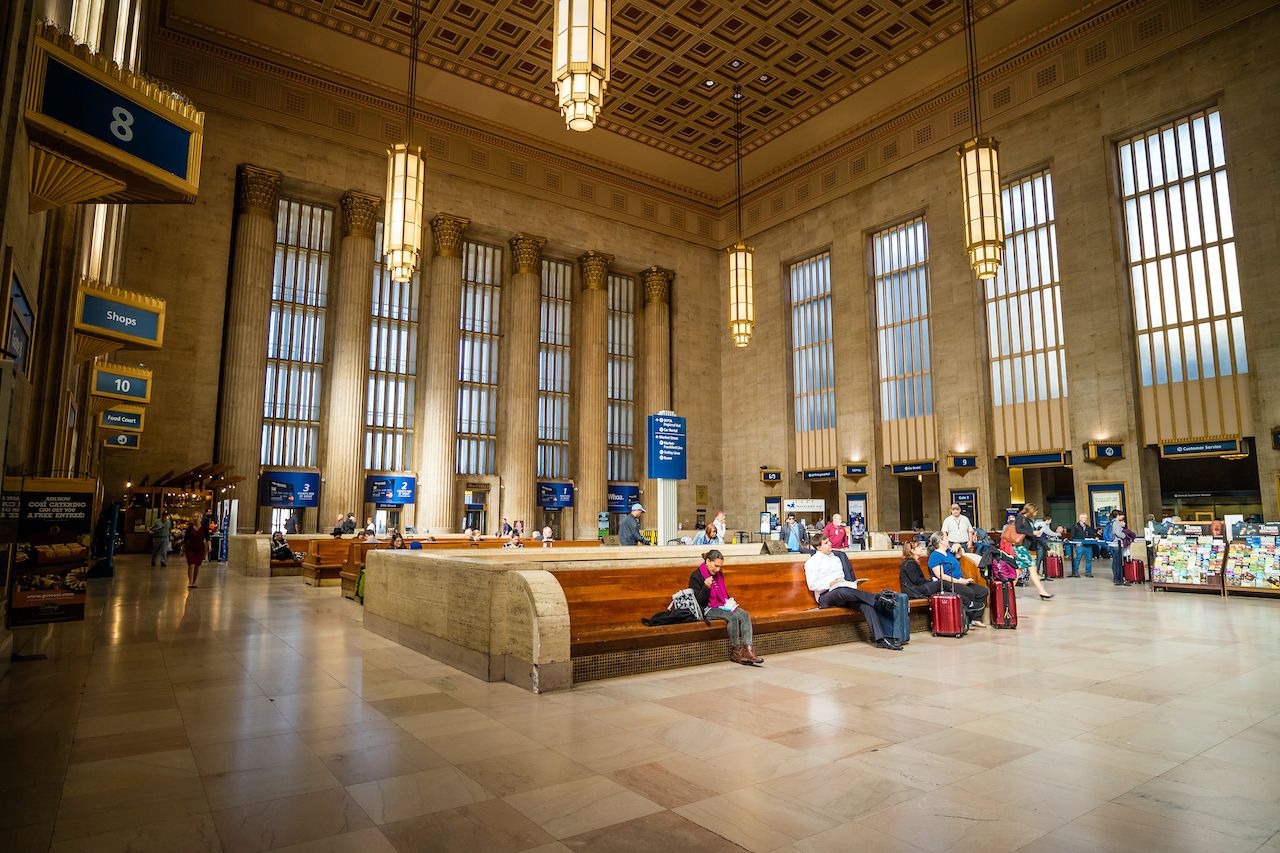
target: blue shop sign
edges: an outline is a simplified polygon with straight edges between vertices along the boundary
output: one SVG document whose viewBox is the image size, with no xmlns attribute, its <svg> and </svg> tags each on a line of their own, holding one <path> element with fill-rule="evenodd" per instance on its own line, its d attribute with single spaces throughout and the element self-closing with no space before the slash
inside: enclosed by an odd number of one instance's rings
<svg viewBox="0 0 1280 853">
<path fill-rule="evenodd" d="M 687 453 L 686 418 L 674 415 L 652 414 L 647 417 L 647 476 L 652 479 L 662 479 L 685 480 L 687 475 Z"/>
<path fill-rule="evenodd" d="M 135 450 L 140 449 L 140 433 L 132 432 L 134 433 L 121 433 L 109 436 L 104 441 L 104 446 L 110 448 L 128 449 Z"/>
<path fill-rule="evenodd" d="M 865 463 L 849 463 L 844 466 L 844 477 L 856 478 L 868 475 L 868 465 Z"/>
<path fill-rule="evenodd" d="M 977 465 L 977 461 L 976 456 L 966 455 L 954 455 L 949 458 L 949 468 L 965 470 L 970 469 L 976 469 Z"/>
<path fill-rule="evenodd" d="M 892 473 L 895 475 L 910 475 L 926 473 L 935 473 L 937 467 L 935 461 L 924 461 L 920 462 L 901 463 L 892 465 Z"/>
<path fill-rule="evenodd" d="M 760 475 L 761 481 L 767 483 L 778 483 L 782 481 L 782 472 L 779 470 L 763 470 Z"/>
<path fill-rule="evenodd" d="M 384 508 L 414 504 L 416 492 L 416 478 L 403 476 L 381 475 L 367 475 L 365 482 L 365 502 L 378 504 Z"/>
<path fill-rule="evenodd" d="M 547 509 L 557 509 L 570 507 L 574 506 L 574 486 L 570 483 L 540 482 L 538 486 L 537 502 L 540 507 Z"/>
<path fill-rule="evenodd" d="M 122 408 L 113 408 L 100 413 L 99 427 L 107 429 L 137 432 L 143 431 L 144 413 L 142 409 Z"/>
<path fill-rule="evenodd" d="M 161 344 L 163 314 L 158 311 L 150 310 L 89 292 L 82 292 L 80 300 L 79 312 L 74 325 L 79 330 L 132 344 L 157 347 Z"/>
<path fill-rule="evenodd" d="M 139 376 L 133 370 L 127 373 L 107 367 L 97 366 L 93 372 L 93 395 L 144 403 L 149 402 L 149 370 L 146 378 Z"/>
<path fill-rule="evenodd" d="M 272 507 L 318 507 L 318 496 L 320 477 L 317 472 L 307 472 L 268 470 L 263 472 L 261 481 L 262 497 L 265 504 Z"/>
<path fill-rule="evenodd" d="M 1236 454 L 1241 452 L 1239 438 L 1160 444 L 1160 453 L 1163 458 L 1192 458 L 1208 456 L 1218 456 L 1226 454 Z"/>
<path fill-rule="evenodd" d="M 1007 463 L 1009 467 L 1032 467 L 1057 466 L 1065 464 L 1065 454 L 1060 451 L 1055 452 L 1048 452 L 1012 454 L 1007 457 Z"/>
<path fill-rule="evenodd" d="M 188 166 L 192 133 L 162 117 L 139 103 L 116 92 L 88 76 L 46 54 L 44 72 L 44 92 L 39 104 L 40 113 L 140 161 L 184 181 L 188 179 Z"/>
<path fill-rule="evenodd" d="M 639 486 L 610 483 L 607 490 L 607 508 L 610 513 L 625 513 L 630 511 L 630 506 L 639 501 Z"/>
<path fill-rule="evenodd" d="M 803 481 L 827 481 L 836 479 L 836 468 L 825 468 L 823 469 L 810 469 L 802 472 Z"/>
</svg>

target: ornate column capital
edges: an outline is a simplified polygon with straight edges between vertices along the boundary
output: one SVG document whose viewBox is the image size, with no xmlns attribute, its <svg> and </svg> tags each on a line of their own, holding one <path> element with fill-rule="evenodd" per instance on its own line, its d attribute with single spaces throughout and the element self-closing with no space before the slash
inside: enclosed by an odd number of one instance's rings
<svg viewBox="0 0 1280 853">
<path fill-rule="evenodd" d="M 340 198 L 342 213 L 342 237 L 363 237 L 372 239 L 375 233 L 375 227 L 383 200 L 378 197 L 356 191 L 349 191 Z"/>
<path fill-rule="evenodd" d="M 583 277 L 584 288 L 590 290 L 603 290 L 607 288 L 607 280 L 610 263 L 614 260 L 613 256 L 592 250 L 585 252 L 578 260 Z"/>
<path fill-rule="evenodd" d="M 655 304 L 663 304 L 669 302 L 670 287 L 674 277 L 674 272 L 656 266 L 652 266 L 640 272 L 644 293 L 644 301 L 646 305 Z"/>
<path fill-rule="evenodd" d="M 237 212 L 242 213 L 254 212 L 263 214 L 274 220 L 276 216 L 279 194 L 279 188 L 282 177 L 281 173 L 248 164 L 239 164 L 237 171 Z"/>
<path fill-rule="evenodd" d="M 469 219 L 446 214 L 439 214 L 431 219 L 430 224 L 432 231 L 435 255 L 439 257 L 460 257 L 464 232 L 470 223 Z"/>
<path fill-rule="evenodd" d="M 545 238 L 535 236 L 522 233 L 518 233 L 511 238 L 509 242 L 512 249 L 515 261 L 516 274 L 540 274 L 540 266 L 542 249 L 546 242 Z"/>
</svg>

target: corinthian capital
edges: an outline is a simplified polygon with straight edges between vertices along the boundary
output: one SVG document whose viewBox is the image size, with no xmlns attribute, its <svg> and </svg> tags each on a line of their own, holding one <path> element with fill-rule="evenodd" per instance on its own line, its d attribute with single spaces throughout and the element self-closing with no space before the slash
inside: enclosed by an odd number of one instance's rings
<svg viewBox="0 0 1280 853">
<path fill-rule="evenodd" d="M 609 266 L 613 260 L 613 256 L 590 250 L 579 257 L 579 264 L 583 278 L 584 288 L 590 290 L 601 290 L 606 289 Z"/>
<path fill-rule="evenodd" d="M 674 278 L 674 272 L 655 266 L 651 266 L 640 273 L 644 291 L 644 301 L 646 305 L 668 303 L 671 284 Z"/>
<path fill-rule="evenodd" d="M 542 249 L 546 242 L 545 238 L 520 233 L 512 237 L 509 242 L 514 255 L 517 273 L 539 273 Z"/>
<path fill-rule="evenodd" d="M 435 254 L 440 257 L 455 257 L 460 256 L 464 233 L 471 221 L 466 218 L 453 216 L 448 214 L 438 214 L 430 222 L 435 250 Z"/>
<path fill-rule="evenodd" d="M 342 213 L 342 233 L 344 237 L 364 237 L 372 239 L 375 233 L 375 227 L 382 202 L 378 197 L 354 191 L 349 191 L 340 198 Z"/>
<path fill-rule="evenodd" d="M 237 210 L 241 213 L 260 213 L 274 219 L 277 213 L 279 187 L 282 177 L 281 173 L 247 164 L 239 164 L 237 172 L 238 176 L 237 187 Z"/>
</svg>

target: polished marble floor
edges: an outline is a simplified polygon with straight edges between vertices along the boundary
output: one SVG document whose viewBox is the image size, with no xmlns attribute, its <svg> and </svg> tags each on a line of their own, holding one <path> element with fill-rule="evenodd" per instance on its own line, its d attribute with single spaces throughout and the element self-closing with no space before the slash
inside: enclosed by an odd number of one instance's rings
<svg viewBox="0 0 1280 853">
<path fill-rule="evenodd" d="M 332 588 L 312 589 L 296 578 L 253 580 L 210 566 L 190 593 L 181 568 L 150 569 L 141 558 L 125 557 L 113 581 L 94 581 L 87 622 L 16 633 L 16 652 L 49 657 L 15 664 L 0 684 L 0 839 L 2 851 L 341 851 L 724 851 L 1209 851 L 1280 850 L 1280 602 L 1116 589 L 1105 579 L 1058 580 L 1052 603 L 1024 598 L 1017 632 L 975 631 L 962 640 L 918 636 L 902 654 L 855 644 L 773 656 L 759 669 L 723 663 L 587 685 L 538 697 L 506 684 L 487 685 L 362 629 L 360 607 Z"/>
</svg>

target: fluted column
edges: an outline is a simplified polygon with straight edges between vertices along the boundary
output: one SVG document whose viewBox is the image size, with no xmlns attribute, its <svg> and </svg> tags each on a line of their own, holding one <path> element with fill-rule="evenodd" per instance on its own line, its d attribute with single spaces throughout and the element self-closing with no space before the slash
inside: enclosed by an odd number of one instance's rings
<svg viewBox="0 0 1280 853">
<path fill-rule="evenodd" d="M 430 310 L 427 321 L 424 359 L 420 358 L 419 386 L 424 401 L 419 455 L 420 499 L 418 532 L 440 533 L 457 531 L 460 511 L 456 505 L 456 418 L 458 383 L 459 318 L 461 308 L 463 235 L 471 220 L 440 213 L 430 221 L 435 253 L 430 270 Z"/>
<path fill-rule="evenodd" d="M 350 191 L 341 197 L 342 237 L 339 247 L 337 285 L 330 289 L 327 329 L 332 344 L 325 379 L 328 384 L 323 465 L 324 486 L 321 491 L 320 522 L 321 529 L 340 513 L 354 512 L 361 517 L 363 457 L 369 335 L 374 255 L 374 230 L 383 200 L 375 196 Z"/>
<path fill-rule="evenodd" d="M 642 381 L 644 403 L 638 427 L 637 445 L 646 446 L 645 471 L 647 471 L 647 416 L 672 407 L 670 372 L 670 289 L 674 276 L 673 272 L 654 266 L 641 271 L 644 300 L 644 341 Z M 645 500 L 652 503 L 656 500 L 656 482 L 645 477 L 643 481 Z"/>
<path fill-rule="evenodd" d="M 578 300 L 579 332 L 575 347 L 578 351 L 576 380 L 573 385 L 577 399 L 575 441 L 577 445 L 577 464 L 575 482 L 575 538 L 592 540 L 597 534 L 597 513 L 607 509 L 607 369 L 608 365 L 607 338 L 607 281 L 611 256 L 590 250 L 579 258 L 583 287 Z"/>
<path fill-rule="evenodd" d="M 536 511 L 536 465 L 538 436 L 539 356 L 541 281 L 541 253 L 546 239 L 525 234 L 517 234 L 510 239 L 514 262 L 514 272 L 509 285 L 504 288 L 504 313 L 508 322 L 503 347 L 504 368 L 502 417 L 499 440 L 499 470 L 502 486 L 502 514 L 512 522 L 523 519 L 526 530 L 531 531 L 539 526 Z"/>
<path fill-rule="evenodd" d="M 266 358 L 279 186 L 282 177 L 280 173 L 241 163 L 238 169 L 236 239 L 233 251 L 230 299 L 226 319 L 218 419 L 217 461 L 231 465 L 233 475 L 243 477 L 236 494 L 239 500 L 237 533 L 253 533 L 258 523 L 259 478 L 264 407 Z"/>
</svg>

